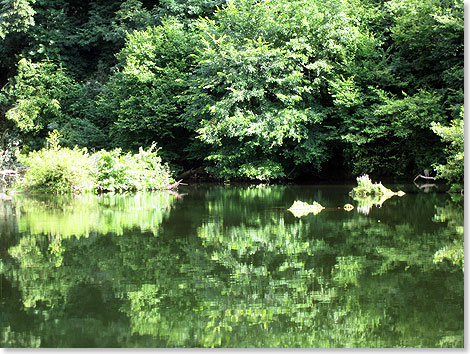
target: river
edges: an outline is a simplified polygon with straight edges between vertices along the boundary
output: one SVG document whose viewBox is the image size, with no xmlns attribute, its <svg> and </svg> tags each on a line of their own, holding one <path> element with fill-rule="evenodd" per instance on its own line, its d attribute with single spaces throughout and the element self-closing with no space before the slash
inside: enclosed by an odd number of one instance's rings
<svg viewBox="0 0 470 354">
<path fill-rule="evenodd" d="M 2 347 L 292 347 L 298 348 L 359 347 L 464 347 L 463 201 L 453 201 L 448 193 L 424 193 L 412 185 L 386 185 L 394 190 L 403 189 L 407 194 L 386 200 L 370 199 L 355 200 L 347 194 L 353 185 L 239 185 L 194 184 L 180 188 L 176 193 L 158 192 L 119 195 L 47 196 L 18 195 L 0 202 L 0 343 Z M 318 212 L 298 216 L 287 210 L 296 200 L 319 203 L 326 208 Z M 355 207 L 349 212 L 342 207 L 348 203 Z"/>
</svg>

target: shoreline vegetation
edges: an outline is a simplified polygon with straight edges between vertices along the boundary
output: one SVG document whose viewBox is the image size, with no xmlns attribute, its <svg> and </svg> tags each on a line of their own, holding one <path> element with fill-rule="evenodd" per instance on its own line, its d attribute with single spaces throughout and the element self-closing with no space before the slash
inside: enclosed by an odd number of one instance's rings
<svg viewBox="0 0 470 354">
<path fill-rule="evenodd" d="M 80 194 L 84 192 L 122 192 L 133 191 L 162 190 L 178 184 L 171 176 L 171 173 L 167 165 L 163 163 L 154 144 L 146 150 L 140 148 L 138 154 L 123 153 L 121 149 L 115 149 L 111 151 L 102 150 L 90 154 L 87 149 L 60 147 L 59 142 L 60 135 L 55 129 L 47 139 L 47 147 L 40 150 L 20 155 L 18 159 L 27 169 L 21 179 L 16 181 L 13 187 L 27 191 L 60 194 Z"/>
<path fill-rule="evenodd" d="M 129 190 L 158 189 L 171 178 L 184 179 L 200 177 L 220 181 L 252 181 L 260 183 L 307 180 L 348 180 L 367 174 L 376 179 L 393 178 L 410 180 L 426 171 L 433 177 L 447 181 L 455 192 L 463 191 L 464 130 L 464 1 L 418 0 L 355 0 L 344 2 L 333 0 L 234 0 L 173 0 L 154 2 L 135 0 L 86 1 L 56 0 L 19 1 L 5 0 L 0 5 L 0 50 L 3 59 L 0 65 L 0 169 L 5 177 L 20 164 L 31 164 L 26 181 L 28 187 L 46 185 L 55 190 Z M 77 161 L 59 172 L 57 162 L 51 181 L 40 175 L 53 165 L 39 167 L 40 158 L 49 162 L 66 151 Z M 52 153 L 47 139 L 54 130 L 61 148 Z M 148 170 L 154 166 L 162 177 L 151 177 Z M 65 185 L 52 186 L 54 178 Z"/>
</svg>

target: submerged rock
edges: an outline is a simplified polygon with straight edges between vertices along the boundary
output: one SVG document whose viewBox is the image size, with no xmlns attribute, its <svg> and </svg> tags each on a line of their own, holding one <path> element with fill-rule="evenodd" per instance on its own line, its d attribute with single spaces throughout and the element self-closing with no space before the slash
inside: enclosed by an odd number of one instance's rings
<svg viewBox="0 0 470 354">
<path fill-rule="evenodd" d="M 298 200 L 294 202 L 292 206 L 288 209 L 294 216 L 299 218 L 310 213 L 312 213 L 315 215 L 322 211 L 324 208 L 322 205 L 315 201 L 313 204 L 309 204 L 305 202 L 299 201 Z"/>
<path fill-rule="evenodd" d="M 353 210 L 354 208 L 354 206 L 350 204 L 345 204 L 343 208 L 344 210 L 349 211 Z"/>
</svg>

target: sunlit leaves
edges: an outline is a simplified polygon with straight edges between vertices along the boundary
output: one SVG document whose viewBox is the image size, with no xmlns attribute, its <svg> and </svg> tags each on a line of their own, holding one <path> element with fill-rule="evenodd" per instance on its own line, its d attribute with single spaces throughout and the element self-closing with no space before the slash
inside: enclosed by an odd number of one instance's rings
<svg viewBox="0 0 470 354">
<path fill-rule="evenodd" d="M 185 91 L 189 86 L 189 81 L 195 58 L 193 54 L 197 47 L 194 34 L 186 27 L 174 19 L 165 19 L 159 27 L 149 27 L 145 30 L 134 32 L 128 35 L 126 45 L 117 56 L 120 62 L 121 68 L 115 71 L 99 96 L 97 101 L 98 115 L 111 120 L 114 124 L 109 127 L 113 145 L 127 149 L 136 149 L 140 146 L 146 146 L 155 141 L 161 149 L 160 153 L 167 162 L 179 163 L 187 147 L 189 132 L 181 122 L 181 115 L 185 106 L 181 100 Z"/>
<path fill-rule="evenodd" d="M 310 163 L 318 169 L 329 156 L 325 153 L 326 129 L 321 127 L 320 90 L 328 84 L 327 78 L 334 75 L 334 60 L 342 61 L 354 54 L 359 44 L 354 43 L 363 36 L 359 32 L 346 30 L 347 36 L 341 34 L 340 26 L 350 26 L 340 15 L 333 12 L 328 14 L 331 18 L 320 13 L 323 9 L 319 4 L 297 1 L 290 4 L 281 1 L 261 2 L 253 6 L 244 1 L 235 1 L 216 13 L 214 20 L 201 21 L 200 26 L 205 50 L 201 52 L 195 87 L 191 93 L 200 99 L 193 102 L 194 119 L 199 119 L 200 127 L 198 131 L 201 140 L 212 145 L 214 152 L 208 156 L 210 172 L 223 177 L 246 177 L 266 180 L 289 175 L 285 167 Z M 258 161 L 253 165 L 273 166 L 271 174 L 268 167 L 263 173 L 255 172 L 257 168 L 246 168 L 252 160 Z M 328 36 L 330 45 L 323 46 L 317 42 L 320 35 Z M 313 32 L 305 31 L 310 26 Z M 231 146 L 230 151 L 223 146 Z"/>
<path fill-rule="evenodd" d="M 462 105 L 461 115 L 460 119 L 454 120 L 452 121 L 450 126 L 444 126 L 438 122 L 432 122 L 431 127 L 434 133 L 436 133 L 447 146 L 445 150 L 447 157 L 447 164 L 435 165 L 438 178 L 443 178 L 453 183 L 463 183 L 464 177 L 464 108 Z M 455 187 L 457 190 L 458 186 Z"/>
<path fill-rule="evenodd" d="M 18 64 L 18 74 L 10 84 L 4 91 L 12 106 L 6 113 L 6 117 L 14 121 L 20 129 L 27 131 L 37 131 L 48 127 L 55 124 L 57 126 L 64 121 L 64 106 L 69 94 L 73 87 L 74 83 L 61 66 L 51 61 L 45 61 L 34 63 L 26 59 L 21 59 Z"/>
<path fill-rule="evenodd" d="M 11 32 L 26 32 L 30 26 L 34 26 L 35 22 L 34 20 L 35 10 L 31 5 L 36 1 L 33 0 L 4 0 L 0 2 L 0 38 L 5 39 L 6 35 Z"/>
</svg>

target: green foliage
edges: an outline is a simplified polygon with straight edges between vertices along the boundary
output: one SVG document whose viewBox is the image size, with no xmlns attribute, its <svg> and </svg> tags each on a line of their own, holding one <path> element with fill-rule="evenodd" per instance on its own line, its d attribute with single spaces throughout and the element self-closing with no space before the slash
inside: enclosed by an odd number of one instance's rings
<svg viewBox="0 0 470 354">
<path fill-rule="evenodd" d="M 327 147 L 328 141 L 333 138 L 334 129 L 326 123 L 322 125 L 326 112 L 322 110 L 322 99 L 329 79 L 335 70 L 334 61 L 339 62 L 339 67 L 354 55 L 354 48 L 362 46 L 357 41 L 364 36 L 333 9 L 315 2 L 297 1 L 287 3 L 283 1 L 260 2 L 254 5 L 248 1 L 233 1 L 215 14 L 215 19 L 200 21 L 204 50 L 200 53 L 196 84 L 191 93 L 195 98 L 189 112 L 189 119 L 199 122 L 198 132 L 200 140 L 211 145 L 211 152 L 207 158 L 210 163 L 208 170 L 213 174 L 223 177 L 244 177 L 264 179 L 277 178 L 289 175 L 287 170 L 297 165 L 307 164 L 318 171 L 331 154 Z M 262 168 L 264 174 L 252 173 L 253 168 L 245 169 L 246 164 L 252 164 L 255 170 Z M 317 41 L 320 37 L 331 46 L 324 46 Z M 334 40 L 339 40 L 338 44 L 333 45 Z M 343 36 L 346 32 L 351 34 L 347 37 Z"/>
<path fill-rule="evenodd" d="M 369 112 L 359 111 L 350 117 L 345 118 L 345 127 L 347 134 L 343 135 L 344 140 L 351 144 L 350 148 L 351 160 L 354 173 L 374 173 L 382 175 L 404 175 L 411 167 L 416 172 L 427 168 L 442 156 L 442 147 L 437 138 L 429 133 L 429 126 L 432 121 L 442 121 L 445 114 L 442 108 L 442 101 L 436 93 L 421 91 L 414 95 L 401 98 L 387 95 L 383 92 L 377 91 L 380 99 L 380 104 L 374 104 Z M 365 113 L 365 118 L 358 115 Z"/>
<path fill-rule="evenodd" d="M 5 39 L 6 35 L 10 33 L 21 32 L 26 32 L 29 28 L 35 24 L 34 19 L 35 11 L 30 4 L 35 2 L 32 0 L 3 0 L 0 4 L 0 39 Z"/>
<path fill-rule="evenodd" d="M 167 16 L 174 16 L 187 21 L 193 19 L 197 19 L 201 17 L 211 17 L 216 9 L 223 6 L 226 2 L 226 0 L 160 0 L 159 3 L 160 7 L 158 10 L 162 17 Z"/>
<path fill-rule="evenodd" d="M 113 21 L 113 31 L 110 33 L 103 34 L 104 37 L 110 39 L 111 36 L 116 41 L 124 42 L 128 34 L 135 31 L 144 30 L 150 26 L 156 25 L 159 21 L 156 7 L 149 9 L 148 6 L 144 6 L 143 2 L 139 0 L 125 0 L 120 5 L 119 10 L 115 12 L 115 21 Z M 106 31 L 106 26 L 102 26 L 102 31 Z M 104 14 L 102 14 L 103 17 L 108 17 Z"/>
<path fill-rule="evenodd" d="M 458 189 L 463 188 L 464 176 L 464 106 L 462 106 L 461 115 L 460 119 L 453 120 L 450 126 L 445 126 L 433 121 L 431 127 L 433 132 L 437 134 L 446 145 L 445 152 L 447 156 L 447 164 L 436 164 L 434 167 L 437 173 L 436 177 L 445 179 L 454 185 L 454 189 Z"/>
<path fill-rule="evenodd" d="M 162 147 L 161 154 L 167 161 L 174 162 L 179 161 L 184 155 L 184 149 L 188 144 L 188 137 L 189 133 L 182 124 L 181 117 L 183 105 L 180 101 L 180 97 L 189 86 L 189 79 L 194 61 L 193 54 L 197 46 L 194 34 L 175 19 L 165 19 L 161 26 L 148 28 L 142 31 L 136 31 L 128 36 L 125 48 L 118 55 L 121 69 L 113 74 L 100 95 L 97 102 L 98 114 L 106 119 L 112 118 L 111 137 L 115 146 L 134 150 L 141 146 L 149 146 L 153 140 Z"/>
<path fill-rule="evenodd" d="M 92 155 L 96 162 L 96 187 L 98 191 L 134 191 L 162 189 L 173 182 L 174 182 L 166 165 L 163 164 L 154 143 L 151 147 L 145 150 L 140 148 L 138 154 L 123 154 L 121 149 L 115 149 L 111 151 L 102 150 Z"/>
<path fill-rule="evenodd" d="M 346 84 L 340 87 L 350 93 L 345 98 L 335 99 L 336 112 L 342 120 L 341 135 L 346 143 L 345 153 L 354 174 L 373 173 L 381 175 L 409 175 L 427 169 L 442 157 L 443 146 L 428 130 L 429 123 L 433 121 L 444 123 L 457 116 L 459 108 L 463 103 L 463 1 L 444 2 L 431 0 L 423 1 L 397 1 L 391 0 L 374 9 L 374 15 L 363 16 L 362 21 L 378 41 L 377 47 L 347 68 Z M 351 97 L 356 97 L 355 105 L 351 104 Z M 364 3 L 363 9 L 374 5 Z"/>
<path fill-rule="evenodd" d="M 60 132 L 64 135 L 60 142 L 65 146 L 72 147 L 76 145 L 80 147 L 85 147 L 96 150 L 103 149 L 108 149 L 112 146 L 109 139 L 110 119 L 106 119 L 98 114 L 96 99 L 99 94 L 102 90 L 102 84 L 95 80 L 91 80 L 80 85 L 75 85 L 69 96 L 68 103 L 66 108 L 67 116 L 60 128 Z"/>
<path fill-rule="evenodd" d="M 41 150 L 32 152 L 26 155 L 20 155 L 20 162 L 29 167 L 21 183 L 22 187 L 26 189 L 43 192 L 62 193 L 79 193 L 90 190 L 94 187 L 94 181 L 92 176 L 92 172 L 94 167 L 93 161 L 85 149 L 73 148 L 75 149 L 63 148 L 58 145 L 59 134 L 55 131 L 49 135 L 48 142 L 50 146 Z"/>
<path fill-rule="evenodd" d="M 374 195 L 379 196 L 393 194 L 391 190 L 383 186 L 381 182 L 377 183 L 373 183 L 369 176 L 366 174 L 356 178 L 358 185 L 351 192 L 352 195 L 358 195 L 363 196 Z"/>
<path fill-rule="evenodd" d="M 399 79 L 412 87 L 433 86 L 444 91 L 451 90 L 463 90 L 463 68 L 461 60 L 463 56 L 463 21 L 464 11 L 463 0 L 451 1 L 429 0 L 418 1 L 410 0 L 391 0 L 386 3 L 387 9 L 391 17 L 392 24 L 390 29 L 396 52 L 391 61 L 392 70 L 397 74 Z"/>
<path fill-rule="evenodd" d="M 44 136 L 46 130 L 56 129 L 67 120 L 66 113 L 69 95 L 75 84 L 60 65 L 48 60 L 35 63 L 26 59 L 21 59 L 18 63 L 18 73 L 13 80 L 2 90 L 8 100 L 10 107 L 5 113 L 6 118 L 14 122 L 23 133 L 26 139 L 31 141 L 30 135 L 39 135 Z"/>
<path fill-rule="evenodd" d="M 303 122 L 307 121 L 307 110 L 298 110 L 294 107 L 304 89 L 301 82 L 301 75 L 289 58 L 288 53 L 279 49 L 272 48 L 266 43 L 246 40 L 245 45 L 238 46 L 233 43 L 223 43 L 221 39 L 220 43 L 206 49 L 205 55 L 215 57 L 202 60 L 211 67 L 202 67 L 201 78 L 198 83 L 203 90 L 198 101 L 206 102 L 208 118 L 202 121 L 202 127 L 198 130 L 201 140 L 214 146 L 208 159 L 215 166 L 209 171 L 222 177 L 245 177 L 263 179 L 282 177 L 285 173 L 277 157 L 282 151 L 285 140 L 299 141 L 302 137 Z M 263 86 L 270 85 L 269 91 Z M 210 91 L 209 95 L 203 91 Z M 219 49 L 219 44 L 224 49 Z"/>
<path fill-rule="evenodd" d="M 147 149 L 140 148 L 138 154 L 123 154 L 120 148 L 110 151 L 102 150 L 92 155 L 88 153 L 86 148 L 82 149 L 76 147 L 72 149 L 59 146 L 60 135 L 56 130 L 48 135 L 48 148 L 32 152 L 27 155 L 20 155 L 20 161 L 29 168 L 21 182 L 21 187 L 28 189 L 45 192 L 78 194 L 87 191 L 135 191 L 163 189 L 174 181 L 167 166 L 163 164 L 154 143 Z"/>
<path fill-rule="evenodd" d="M 35 23 L 24 36 L 10 39 L 17 45 L 17 51 L 22 57 L 37 61 L 47 58 L 61 62 L 65 68 L 76 77 L 87 78 L 100 69 L 100 65 L 110 66 L 115 63 L 113 56 L 123 44 L 124 38 L 121 28 L 126 25 L 120 21 L 118 13 L 122 0 L 102 2 L 97 1 L 81 2 L 70 0 L 35 0 L 33 7 L 35 11 Z M 132 25 L 125 28 L 131 30 Z"/>
<path fill-rule="evenodd" d="M 432 121 L 447 127 L 458 116 L 463 100 L 464 10 L 463 1 L 420 0 L 352 1 L 288 0 L 253 1 L 243 0 L 163 0 L 156 2 L 137 0 L 86 1 L 66 0 L 2 0 L 0 4 L 0 126 L 22 131 L 20 142 L 32 149 L 40 148 L 48 130 L 57 129 L 63 134 L 62 144 L 69 147 L 78 146 L 97 150 L 117 148 L 133 152 L 156 141 L 162 157 L 176 171 L 204 166 L 212 177 L 268 180 L 336 174 L 341 177 L 365 174 L 408 177 L 445 160 L 444 144 L 429 128 Z"/>
</svg>

